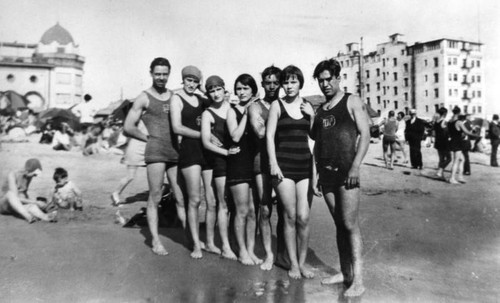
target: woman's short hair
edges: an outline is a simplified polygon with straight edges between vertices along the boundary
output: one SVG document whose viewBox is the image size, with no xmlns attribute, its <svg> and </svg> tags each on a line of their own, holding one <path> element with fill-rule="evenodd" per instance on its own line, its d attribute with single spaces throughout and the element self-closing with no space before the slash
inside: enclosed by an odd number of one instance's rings
<svg viewBox="0 0 500 303">
<path fill-rule="evenodd" d="M 234 90 L 236 93 L 236 84 L 239 83 L 244 84 L 242 85 L 248 86 L 250 87 L 252 91 L 252 95 L 256 95 L 258 91 L 258 88 L 255 80 L 251 75 L 247 74 L 240 74 L 236 79 L 234 83 Z"/>
<path fill-rule="evenodd" d="M 304 77 L 302 71 L 297 67 L 293 65 L 289 65 L 282 70 L 280 78 L 280 84 L 283 85 L 287 79 L 288 79 L 292 76 L 298 77 L 297 78 L 300 84 L 300 89 L 302 89 L 304 84 Z"/>
</svg>

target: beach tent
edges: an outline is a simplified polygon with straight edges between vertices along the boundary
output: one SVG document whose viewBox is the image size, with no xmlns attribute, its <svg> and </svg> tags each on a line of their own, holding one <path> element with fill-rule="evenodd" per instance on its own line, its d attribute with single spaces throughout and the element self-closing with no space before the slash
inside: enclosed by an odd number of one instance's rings
<svg viewBox="0 0 500 303">
<path fill-rule="evenodd" d="M 45 124 L 48 120 L 52 121 L 54 127 L 59 126 L 62 122 L 66 122 L 74 130 L 80 130 L 80 124 L 79 119 L 72 111 L 68 109 L 56 108 L 51 108 L 44 111 L 39 114 L 39 119 Z"/>
<path fill-rule="evenodd" d="M 27 109 L 29 102 L 25 97 L 19 94 L 14 91 L 7 91 L 0 94 L 0 113 L 4 115 L 10 115 L 14 114 L 17 110 L 21 109 Z"/>
<path fill-rule="evenodd" d="M 112 114 L 114 110 L 120 106 L 124 101 L 125 100 L 120 100 L 113 102 L 109 103 L 109 105 L 97 111 L 97 112 L 95 115 L 95 117 L 107 117 Z"/>
</svg>

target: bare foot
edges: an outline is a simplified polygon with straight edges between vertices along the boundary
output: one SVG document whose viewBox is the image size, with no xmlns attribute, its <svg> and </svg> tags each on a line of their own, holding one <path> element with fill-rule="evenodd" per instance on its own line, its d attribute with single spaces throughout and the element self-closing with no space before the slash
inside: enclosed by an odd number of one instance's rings
<svg viewBox="0 0 500 303">
<path fill-rule="evenodd" d="M 152 249 L 153 253 L 154 253 L 161 256 L 168 255 L 168 253 L 160 241 L 153 241 L 152 245 Z"/>
<path fill-rule="evenodd" d="M 292 267 L 288 272 L 288 276 L 293 279 L 300 279 L 301 277 L 301 273 L 299 268 L 297 267 Z"/>
<path fill-rule="evenodd" d="M 306 266 L 302 265 L 304 266 L 300 266 L 300 270 L 301 274 L 304 278 L 310 279 L 314 278 L 315 274 L 313 273 L 311 269 L 310 269 Z"/>
<path fill-rule="evenodd" d="M 216 254 L 219 255 L 221 254 L 221 250 L 213 244 L 208 244 L 202 249 L 210 253 Z"/>
<path fill-rule="evenodd" d="M 364 293 L 365 289 L 362 283 L 363 282 L 353 282 L 353 284 L 345 291 L 344 296 L 347 297 L 356 297 L 360 296 Z"/>
<path fill-rule="evenodd" d="M 195 246 L 191 254 L 190 253 L 191 258 L 196 259 L 201 259 L 203 256 L 202 252 L 202 248 L 201 247 L 197 247 Z"/>
<path fill-rule="evenodd" d="M 118 206 L 120 203 L 120 198 L 117 192 L 113 192 L 111 195 L 112 205 L 114 206 Z"/>
<path fill-rule="evenodd" d="M 339 273 L 324 279 L 321 282 L 321 284 L 328 285 L 332 284 L 343 283 L 344 281 L 344 277 L 342 273 Z"/>
<path fill-rule="evenodd" d="M 231 260 L 237 260 L 237 258 L 236 254 L 232 251 L 230 247 L 223 247 L 222 253 L 222 257 Z"/>
<path fill-rule="evenodd" d="M 271 254 L 269 254 L 261 265 L 260 268 L 262 270 L 267 271 L 271 270 L 273 266 L 273 262 L 274 256 Z"/>
<path fill-rule="evenodd" d="M 52 211 L 51 213 L 47 214 L 48 222 L 57 222 L 57 211 Z"/>
<path fill-rule="evenodd" d="M 237 259 L 244 265 L 255 265 L 253 261 L 247 253 L 240 253 L 240 257 Z"/>
<path fill-rule="evenodd" d="M 253 253 L 249 253 L 249 255 L 255 265 L 258 265 L 263 263 L 263 260 L 259 258 Z"/>
</svg>

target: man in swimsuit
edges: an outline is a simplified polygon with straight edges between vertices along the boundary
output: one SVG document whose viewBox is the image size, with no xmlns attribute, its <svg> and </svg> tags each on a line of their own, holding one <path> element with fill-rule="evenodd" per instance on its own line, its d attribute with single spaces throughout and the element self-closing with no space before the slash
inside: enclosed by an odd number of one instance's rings
<svg viewBox="0 0 500 303">
<path fill-rule="evenodd" d="M 271 238 L 272 232 L 270 220 L 273 204 L 271 179 L 269 169 L 269 162 L 266 147 L 265 135 L 266 133 L 266 124 L 271 103 L 278 99 L 279 95 L 281 70 L 274 66 L 268 66 L 262 73 L 262 80 L 261 84 L 265 92 L 264 98 L 253 103 L 249 109 L 249 113 L 250 123 L 256 139 L 257 151 L 254 162 L 254 169 L 255 181 L 258 193 L 260 208 L 259 222 L 263 244 L 266 252 L 266 257 L 264 263 L 259 267 L 263 270 L 271 270 L 274 262 L 279 266 L 289 270 L 290 264 L 286 250 L 283 233 L 284 227 L 282 206 L 278 203 L 277 207 L 278 213 L 277 236 L 277 256 L 275 261 L 271 246 Z"/>
<path fill-rule="evenodd" d="M 344 92 L 340 87 L 340 74 L 341 66 L 335 59 L 321 61 L 316 67 L 313 75 L 317 80 L 320 88 L 326 98 L 326 102 L 318 109 L 312 133 L 315 142 L 315 158 L 319 175 L 319 181 L 324 197 L 337 228 L 337 242 L 339 253 L 341 273 L 335 275 L 322 280 L 322 284 L 344 283 L 348 287 L 344 295 L 348 297 L 361 295 L 364 291 L 362 272 L 362 241 L 358 217 L 358 212 L 360 197 L 360 166 L 368 148 L 370 139 L 369 120 L 365 104 L 357 97 Z"/>
<path fill-rule="evenodd" d="M 125 120 L 124 131 L 128 136 L 146 142 L 145 157 L 149 190 L 147 210 L 147 218 L 150 231 L 152 235 L 152 251 L 159 255 L 167 255 L 168 253 L 160 241 L 158 230 L 158 206 L 162 198 L 162 190 L 165 172 L 176 201 L 177 214 L 185 230 L 186 224 L 186 216 L 182 192 L 178 182 L 177 164 L 178 155 L 173 134 L 170 123 L 170 100 L 173 93 L 166 88 L 171 69 L 169 61 L 164 58 L 155 58 L 150 65 L 150 72 L 152 79 L 152 87 L 142 92 L 136 99 Z M 148 135 L 142 132 L 137 126 L 141 118 L 148 131 Z"/>
</svg>

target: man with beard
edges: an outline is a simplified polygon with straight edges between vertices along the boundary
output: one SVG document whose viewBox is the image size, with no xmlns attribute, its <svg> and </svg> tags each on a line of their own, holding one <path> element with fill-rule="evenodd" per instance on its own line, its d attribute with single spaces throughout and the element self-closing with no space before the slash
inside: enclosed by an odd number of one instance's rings
<svg viewBox="0 0 500 303">
<path fill-rule="evenodd" d="M 152 86 L 140 94 L 136 99 L 125 121 L 124 130 L 127 135 L 136 139 L 146 142 L 145 155 L 145 162 L 147 166 L 147 172 L 149 191 L 147 210 L 147 219 L 152 238 L 152 249 L 155 254 L 162 255 L 167 255 L 168 253 L 160 241 L 158 231 L 158 206 L 162 198 L 162 190 L 165 172 L 177 203 L 176 207 L 178 216 L 184 228 L 186 227 L 186 216 L 183 197 L 177 178 L 177 170 L 178 154 L 170 122 L 170 99 L 174 93 L 166 88 L 171 69 L 169 61 L 164 58 L 155 58 L 150 65 L 150 72 L 153 82 Z M 137 126 L 140 119 L 143 121 L 148 131 L 148 135 L 144 134 Z"/>
</svg>

